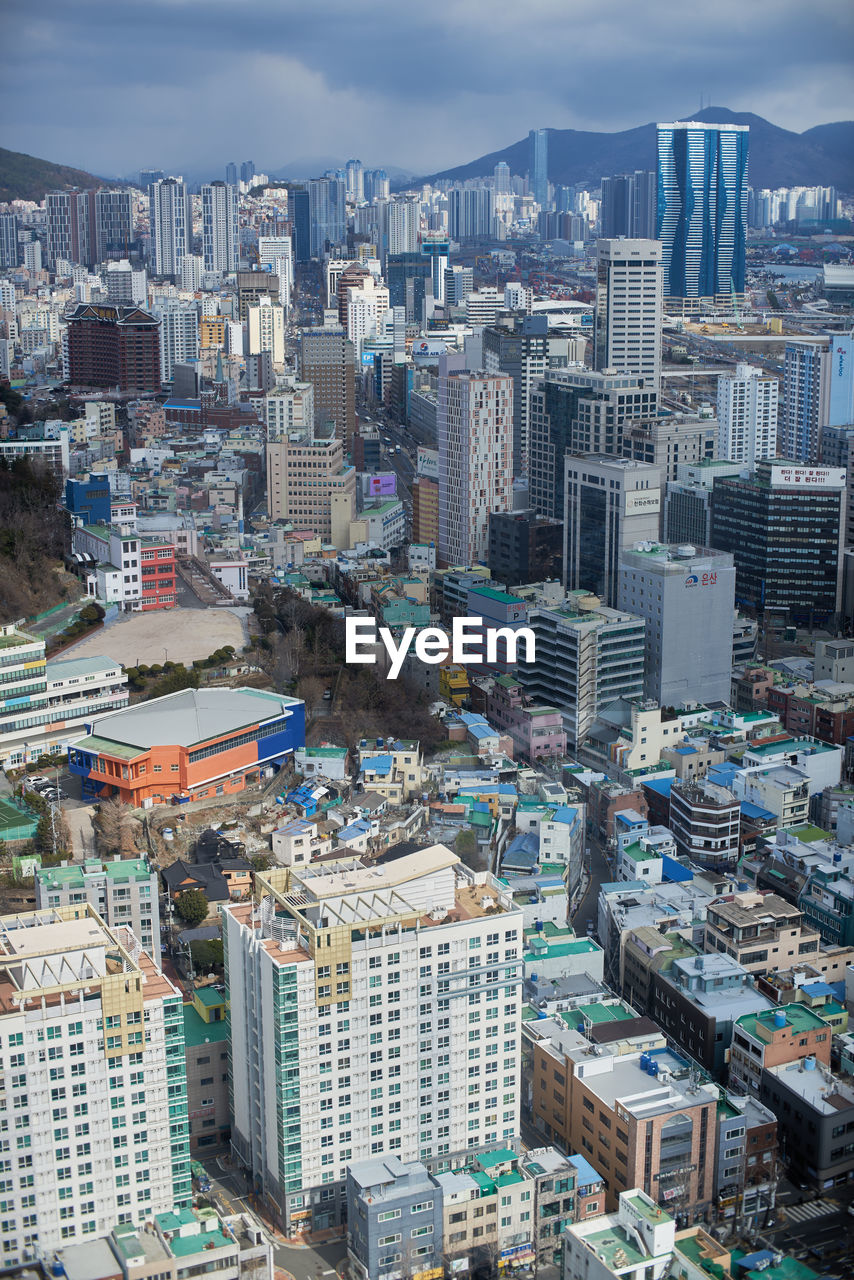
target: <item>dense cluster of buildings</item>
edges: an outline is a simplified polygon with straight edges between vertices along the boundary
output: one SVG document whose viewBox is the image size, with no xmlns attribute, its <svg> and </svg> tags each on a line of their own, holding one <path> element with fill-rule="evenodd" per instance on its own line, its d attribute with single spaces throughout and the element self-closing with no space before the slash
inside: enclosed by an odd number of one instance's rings
<svg viewBox="0 0 854 1280">
<path fill-rule="evenodd" d="M 754 342 L 694 399 L 678 366 L 680 340 L 713 362 L 707 319 L 748 313 L 747 228 L 836 218 L 833 189 L 758 192 L 748 187 L 748 127 L 687 121 L 658 126 L 658 169 L 603 178 L 600 195 L 549 183 L 549 130 L 531 131 L 527 177 L 499 162 L 491 176 L 391 193 L 388 175 L 355 161 L 302 183 L 272 183 L 248 161 L 200 187 L 152 169 L 132 189 L 58 193 L 0 212 L 0 377 L 23 389 L 37 414 L 0 416 L 0 461 L 35 461 L 58 479 L 69 526 L 65 565 L 110 616 L 173 609 L 188 590 L 202 609 L 248 603 L 262 583 L 340 618 L 373 621 L 393 643 L 466 617 L 501 639 L 476 662 L 401 660 L 407 695 L 443 720 L 441 748 L 359 727 L 348 746 L 308 736 L 304 700 L 240 677 L 132 702 L 124 669 L 106 657 L 51 659 L 24 619 L 0 627 L 0 765 L 16 780 L 42 756 L 64 755 L 84 802 L 128 805 L 149 835 L 145 857 L 42 859 L 24 843 L 39 822 L 22 797 L 2 803 L 16 877 L 33 878 L 35 906 L 0 918 L 0 1263 L 52 1266 L 70 1280 L 272 1276 L 271 1230 L 292 1238 L 345 1230 L 351 1274 L 370 1280 L 543 1270 L 570 1280 L 754 1275 L 737 1243 L 786 1222 L 777 1191 L 784 1171 L 818 1194 L 854 1184 L 854 1055 L 847 1020 L 854 1003 L 854 646 L 839 636 L 854 617 L 854 344 L 838 325 L 785 336 L 779 369 Z M 212 828 L 160 867 L 147 820 L 167 805 L 190 817 L 206 805 L 252 812 L 254 850 Z M 229 1217 L 205 1201 L 203 1158 L 227 1153 L 251 1179 L 255 1213 Z M 578 271 L 569 297 L 535 286 L 528 249 L 544 241 Z M 198 941 L 222 945 L 221 977 L 179 983 L 174 956 Z M 200 931 L 173 925 L 185 893 L 209 904 Z M 798 1278 L 768 1251 L 767 1280 Z M 828 634 L 798 656 L 798 630 Z M 392 674 L 387 649 L 376 651 L 379 678 Z"/>
</svg>

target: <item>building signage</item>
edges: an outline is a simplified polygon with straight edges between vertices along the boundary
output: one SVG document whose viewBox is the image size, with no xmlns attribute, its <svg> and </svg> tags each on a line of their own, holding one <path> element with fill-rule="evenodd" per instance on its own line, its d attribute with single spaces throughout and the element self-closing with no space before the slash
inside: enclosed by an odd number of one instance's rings
<svg viewBox="0 0 854 1280">
<path fill-rule="evenodd" d="M 625 513 L 656 512 L 660 511 L 661 497 L 659 491 L 634 491 L 625 493 Z"/>
<path fill-rule="evenodd" d="M 832 468 L 785 466 L 771 466 L 771 484 L 804 487 L 820 487 L 843 488 L 846 482 L 846 473 L 844 468 Z"/>
<path fill-rule="evenodd" d="M 708 571 L 701 574 L 696 573 L 687 575 L 684 584 L 686 588 L 693 588 L 693 587 L 714 585 L 717 580 L 717 573 Z"/>
</svg>

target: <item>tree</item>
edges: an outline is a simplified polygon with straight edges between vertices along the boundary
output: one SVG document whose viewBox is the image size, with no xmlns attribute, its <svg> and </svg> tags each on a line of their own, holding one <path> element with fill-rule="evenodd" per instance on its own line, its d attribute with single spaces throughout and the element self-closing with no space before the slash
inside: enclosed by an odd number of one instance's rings
<svg viewBox="0 0 854 1280">
<path fill-rule="evenodd" d="M 198 972 L 214 969 L 221 970 L 224 966 L 224 956 L 223 943 L 221 939 L 210 939 L 191 943 L 190 948 L 194 968 Z"/>
<path fill-rule="evenodd" d="M 314 713 L 321 701 L 326 688 L 325 683 L 320 677 L 313 675 L 307 675 L 300 680 L 297 685 L 297 694 L 304 702 L 309 716 Z"/>
<path fill-rule="evenodd" d="M 190 890 L 180 893 L 175 902 L 175 911 L 186 924 L 191 927 L 199 925 L 207 918 L 209 907 L 205 894 L 200 890 Z"/>
<path fill-rule="evenodd" d="M 126 840 L 129 815 L 127 808 L 118 797 L 111 797 L 101 802 L 98 812 L 93 821 L 99 852 L 103 854 L 119 855 L 123 852 Z"/>
</svg>

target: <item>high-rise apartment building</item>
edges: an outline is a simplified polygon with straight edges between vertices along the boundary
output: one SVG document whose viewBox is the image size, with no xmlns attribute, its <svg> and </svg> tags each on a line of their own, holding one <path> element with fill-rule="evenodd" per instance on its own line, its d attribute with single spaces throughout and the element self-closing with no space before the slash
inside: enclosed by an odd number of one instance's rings
<svg viewBox="0 0 854 1280">
<path fill-rule="evenodd" d="M 279 281 L 279 301 L 289 314 L 292 303 L 292 294 L 294 282 L 294 255 L 293 238 L 289 235 L 259 236 L 258 243 L 259 266 L 265 270 L 269 270 L 277 276 Z"/>
<path fill-rule="evenodd" d="M 820 455 L 821 428 L 828 416 L 830 389 L 831 353 L 826 343 L 794 342 L 786 345 L 784 363 L 784 394 L 782 424 L 779 436 L 780 455 L 801 463 L 816 462 Z"/>
<path fill-rule="evenodd" d="M 841 605 L 841 564 L 844 533 L 845 473 L 844 469 L 812 468 L 776 459 L 758 463 L 755 473 L 748 478 L 727 478 L 715 480 L 711 508 L 711 546 L 732 554 L 736 569 L 736 601 L 755 610 L 787 611 L 793 621 L 817 626 L 831 622 Z"/>
<path fill-rule="evenodd" d="M 187 184 L 171 176 L 149 186 L 150 239 L 150 253 L 153 274 L 174 279 L 179 279 L 184 256 L 192 251 L 192 209 Z"/>
<path fill-rule="evenodd" d="M 17 215 L 10 213 L 0 213 L 0 269 L 7 270 L 18 266 L 20 258 L 20 252 L 18 240 L 19 221 Z"/>
<path fill-rule="evenodd" d="M 0 1256 L 5 1266 L 50 1253 L 64 1244 L 105 1236 L 117 1225 L 150 1221 L 155 1214 L 191 1206 L 182 994 L 157 968 L 128 928 L 107 928 L 90 905 L 82 904 L 5 916 L 0 927 L 0 1039 L 9 1134 L 3 1164 L 4 1213 Z"/>
<path fill-rule="evenodd" d="M 93 265 L 96 257 L 95 234 L 95 191 L 62 191 L 46 193 L 45 200 L 46 244 L 48 262 L 53 267 L 60 259 L 87 266 Z"/>
<path fill-rule="evenodd" d="M 163 180 L 165 176 L 164 171 L 157 169 L 144 169 L 139 172 L 139 185 L 142 191 L 147 191 L 150 186 L 155 183 Z"/>
<path fill-rule="evenodd" d="M 565 584 L 568 590 L 580 589 L 594 594 L 611 607 L 617 600 L 619 567 L 622 554 L 639 542 L 657 542 L 662 498 L 662 476 L 660 467 L 622 458 L 588 455 L 582 458 L 567 454 L 565 463 L 564 566 Z"/>
<path fill-rule="evenodd" d="M 662 242 L 664 295 L 669 298 L 693 299 L 743 293 L 744 283 L 748 185 L 748 126 L 690 122 L 658 124 L 658 215 L 656 237 Z"/>
<path fill-rule="evenodd" d="M 388 244 L 387 251 L 389 255 L 416 253 L 418 249 L 420 226 L 420 201 L 415 197 L 397 197 L 388 203 Z"/>
<path fill-rule="evenodd" d="M 623 552 L 620 562 L 617 607 L 646 619 L 644 695 L 662 706 L 684 706 L 690 703 L 729 702 L 732 664 L 735 571 L 731 555 L 684 544 L 676 546 L 645 544 Z"/>
<path fill-rule="evenodd" d="M 239 253 L 238 203 L 236 187 L 221 181 L 216 181 L 209 184 L 203 184 L 201 189 L 202 205 L 202 238 L 204 265 L 206 271 L 223 274 L 233 273 L 238 269 Z"/>
<path fill-rule="evenodd" d="M 109 928 L 128 927 L 159 967 L 160 961 L 159 878 L 144 859 L 124 858 L 103 863 L 94 860 L 64 866 L 43 868 L 35 873 L 36 905 L 38 909 L 68 907 L 78 907 L 85 903 L 93 907 Z"/>
<path fill-rule="evenodd" d="M 133 204 L 130 192 L 102 189 L 95 192 L 94 214 L 95 238 L 95 250 L 94 261 L 101 263 L 111 260 L 126 259 L 136 240 L 133 219 Z"/>
<path fill-rule="evenodd" d="M 444 289 L 446 306 L 464 306 L 467 296 L 474 290 L 473 268 L 455 265 L 444 269 Z"/>
<path fill-rule="evenodd" d="M 529 448 L 530 503 L 542 514 L 564 519 L 564 458 L 567 452 L 618 455 L 623 452 L 623 424 L 632 419 L 651 419 L 657 415 L 658 391 L 644 380 L 630 375 L 605 373 L 573 368 L 549 371 L 542 383 L 531 392 Z"/>
<path fill-rule="evenodd" d="M 511 173 L 510 166 L 504 161 L 499 161 L 496 165 L 493 172 L 494 188 L 497 194 L 509 194 L 511 191 Z"/>
<path fill-rule="evenodd" d="M 487 238 L 491 237 L 494 206 L 494 193 L 492 189 L 478 184 L 467 185 L 463 187 L 455 186 L 448 193 L 448 228 L 451 238 L 460 241 Z"/>
<path fill-rule="evenodd" d="M 537 129 L 529 131 L 528 139 L 529 143 L 529 189 L 535 200 L 544 209 L 548 204 L 549 183 L 548 178 L 548 129 Z"/>
<path fill-rule="evenodd" d="M 278 440 L 291 431 L 312 430 L 314 423 L 314 389 L 311 383 L 298 381 L 293 378 L 286 378 L 283 384 L 268 393 L 265 397 L 264 415 L 269 441 Z"/>
<path fill-rule="evenodd" d="M 452 372 L 439 378 L 437 416 L 439 504 L 439 535 L 438 558 L 445 565 L 468 565 L 487 560 L 490 512 L 512 510 L 513 383 L 509 375 L 467 371 Z"/>
<path fill-rule="evenodd" d="M 176 299 L 166 299 L 153 308 L 153 313 L 160 321 L 160 358 L 161 380 L 164 384 L 172 382 L 174 365 L 194 362 L 199 359 L 199 316 L 196 304 L 182 302 Z"/>
<path fill-rule="evenodd" d="M 544 377 L 548 364 L 549 352 L 548 321 L 546 316 L 521 316 L 507 322 L 490 326 L 483 329 L 483 364 L 488 373 L 508 373 L 513 381 L 513 461 L 514 475 L 521 475 L 527 466 L 531 402 L 531 394 Z"/>
<path fill-rule="evenodd" d="M 365 199 L 364 184 L 364 170 L 360 159 L 351 159 L 347 161 L 345 172 L 346 176 L 346 190 L 347 200 L 353 203 L 360 203 Z"/>
<path fill-rule="evenodd" d="M 631 174 L 603 177 L 601 187 L 601 199 L 599 221 L 600 234 L 605 239 L 621 237 L 652 239 L 656 237 L 657 175 L 656 170 L 646 171 L 639 170 Z"/>
<path fill-rule="evenodd" d="M 233 162 L 228 162 L 225 167 L 225 180 L 228 185 L 236 186 L 238 182 L 238 172 L 237 165 Z"/>
<path fill-rule="evenodd" d="M 597 242 L 597 282 L 594 339 L 594 365 L 597 370 L 632 374 L 643 378 L 646 384 L 658 389 L 661 361 L 662 294 L 661 246 L 656 240 L 604 239 Z"/>
<path fill-rule="evenodd" d="M 256 304 L 250 305 L 247 312 L 247 355 L 256 355 L 269 351 L 274 368 L 283 368 L 285 360 L 285 319 L 284 308 L 272 302 L 269 297 L 261 297 Z"/>
<path fill-rule="evenodd" d="M 242 184 L 250 185 L 256 173 L 254 162 L 250 160 L 242 162 L 240 170 L 240 178 Z"/>
<path fill-rule="evenodd" d="M 373 1157 L 395 1156 L 402 1161 L 453 1161 L 471 1148 L 498 1147 L 514 1138 L 518 1127 L 522 914 L 491 874 L 472 872 L 441 844 L 380 865 L 349 863 L 294 867 L 265 873 L 255 880 L 260 903 L 227 905 L 223 910 L 227 985 L 231 1000 L 231 1062 L 232 1144 L 289 1235 L 298 1222 L 316 1231 L 341 1221 L 347 1165 Z"/>
<path fill-rule="evenodd" d="M 315 258 L 322 257 L 328 245 L 338 245 L 344 241 L 346 226 L 346 192 L 345 183 L 337 178 L 310 179 L 308 184 L 310 223 L 310 257 Z"/>
<path fill-rule="evenodd" d="M 723 373 L 718 377 L 717 398 L 718 442 L 717 453 L 719 458 L 741 463 L 751 470 L 757 461 L 777 456 L 777 425 L 779 382 L 777 378 L 767 374 L 760 368 L 743 363 L 738 363 L 733 374 Z"/>
<path fill-rule="evenodd" d="M 303 330 L 300 335 L 299 360 L 300 377 L 314 386 L 315 413 L 320 417 L 333 419 L 337 435 L 348 447 L 355 431 L 355 367 L 353 347 L 342 327 Z"/>
</svg>

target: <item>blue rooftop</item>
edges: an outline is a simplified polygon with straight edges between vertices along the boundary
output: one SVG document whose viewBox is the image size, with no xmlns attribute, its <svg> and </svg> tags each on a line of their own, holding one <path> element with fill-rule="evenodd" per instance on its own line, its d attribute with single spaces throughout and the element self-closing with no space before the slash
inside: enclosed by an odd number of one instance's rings
<svg viewBox="0 0 854 1280">
<path fill-rule="evenodd" d="M 362 765 L 362 770 L 380 774 L 384 774 L 390 772 L 393 767 L 393 757 L 390 755 L 380 755 L 370 757 L 365 759 Z"/>
<path fill-rule="evenodd" d="M 760 806 L 746 801 L 742 801 L 740 807 L 741 811 L 744 816 L 751 819 L 763 821 L 774 820 L 776 815 Z"/>
<path fill-rule="evenodd" d="M 827 983 L 823 981 L 816 981 L 811 983 L 802 985 L 803 992 L 812 998 L 823 996 L 833 997 L 834 993 L 833 988 Z"/>
<path fill-rule="evenodd" d="M 663 796 L 669 797 L 672 785 L 674 779 L 669 778 L 667 779 L 644 779 L 642 786 L 650 789 Z"/>
<path fill-rule="evenodd" d="M 552 821 L 565 823 L 571 825 L 575 822 L 578 816 L 577 809 L 566 806 L 561 806 L 554 811 Z"/>
<path fill-rule="evenodd" d="M 683 746 L 678 746 L 674 749 L 676 753 L 682 756 L 687 756 L 693 754 L 698 754 L 695 747 L 688 745 L 681 745 Z"/>
<path fill-rule="evenodd" d="M 468 730 L 470 734 L 479 740 L 498 736 L 498 731 L 490 727 L 488 723 L 484 722 L 476 722 L 468 726 Z"/>
<path fill-rule="evenodd" d="M 569 1156 L 570 1162 L 575 1166 L 578 1171 L 578 1186 L 586 1186 L 603 1180 L 602 1175 L 596 1171 L 583 1155 L 573 1154 Z"/>
<path fill-rule="evenodd" d="M 693 878 L 693 872 L 687 867 L 680 863 L 670 855 L 662 855 L 662 876 L 665 881 L 680 883 L 691 881 Z"/>
</svg>

